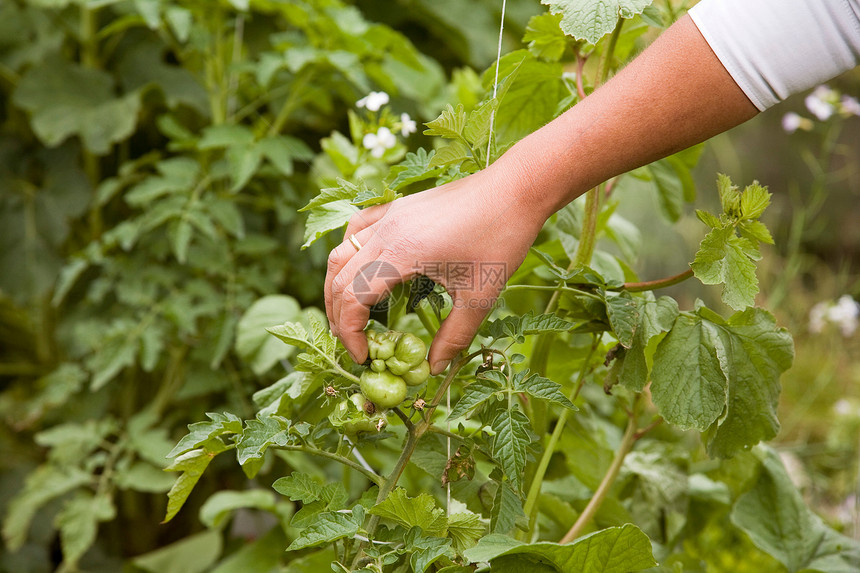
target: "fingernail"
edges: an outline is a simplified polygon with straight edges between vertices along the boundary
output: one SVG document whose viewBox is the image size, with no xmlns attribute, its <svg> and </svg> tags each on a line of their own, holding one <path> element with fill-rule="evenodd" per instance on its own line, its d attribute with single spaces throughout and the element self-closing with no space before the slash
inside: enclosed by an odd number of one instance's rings
<svg viewBox="0 0 860 573">
<path fill-rule="evenodd" d="M 431 365 L 431 375 L 437 375 L 444 371 L 447 367 L 451 360 L 444 359 L 440 359 L 442 360 L 438 360 Z"/>
</svg>

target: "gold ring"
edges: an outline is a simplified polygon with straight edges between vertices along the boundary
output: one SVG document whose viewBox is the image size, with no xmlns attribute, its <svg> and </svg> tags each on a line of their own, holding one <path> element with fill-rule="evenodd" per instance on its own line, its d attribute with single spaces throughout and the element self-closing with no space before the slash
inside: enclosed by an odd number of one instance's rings
<svg viewBox="0 0 860 573">
<path fill-rule="evenodd" d="M 359 250 L 363 247 L 362 246 L 353 233 L 352 235 L 350 235 L 348 239 L 349 241 L 356 250 L 357 251 L 361 251 Z"/>
</svg>

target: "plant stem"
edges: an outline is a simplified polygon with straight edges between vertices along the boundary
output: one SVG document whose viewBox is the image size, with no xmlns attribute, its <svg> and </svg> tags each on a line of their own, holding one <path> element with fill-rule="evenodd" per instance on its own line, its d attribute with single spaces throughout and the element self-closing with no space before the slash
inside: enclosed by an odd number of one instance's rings
<svg viewBox="0 0 860 573">
<path fill-rule="evenodd" d="M 637 424 L 635 414 L 631 414 L 620 445 L 610 466 L 599 485 L 597 490 L 575 523 L 559 542 L 562 544 L 569 543 L 581 535 L 585 527 L 595 515 L 618 476 L 626 456 L 631 450 L 637 439 Z"/>
<path fill-rule="evenodd" d="M 422 300 L 422 303 L 417 304 L 414 310 L 419 319 L 432 338 L 435 337 L 438 327 L 435 322 L 434 317 L 428 311 Z"/>
<path fill-rule="evenodd" d="M 612 60 L 617 43 L 618 40 L 625 21 L 624 17 L 619 19 L 610 37 L 608 45 L 606 50 L 603 54 L 599 63 L 598 72 L 599 81 L 595 84 L 602 84 L 606 82 L 612 64 Z"/>
<path fill-rule="evenodd" d="M 537 502 L 544 477 L 552 456 L 566 424 L 567 419 L 571 411 L 565 407 L 559 416 L 552 434 L 546 446 L 531 482 L 526 502 L 523 509 L 525 514 L 529 519 L 529 532 L 533 531 L 537 516 Z M 577 398 L 585 379 L 586 374 L 592 370 L 589 366 L 592 357 L 599 344 L 599 338 L 593 335 L 593 342 L 590 350 L 579 373 L 577 381 L 569 397 L 571 403 Z"/>
<path fill-rule="evenodd" d="M 289 451 L 298 451 L 326 458 L 340 463 L 361 473 L 372 482 L 381 488 L 385 485 L 386 479 L 358 463 L 353 461 L 338 454 L 315 448 L 309 446 L 297 445 L 287 445 L 283 446 L 271 446 L 274 448 Z"/>
<path fill-rule="evenodd" d="M 641 292 L 655 290 L 668 287 L 682 282 L 694 276 L 691 268 L 672 276 L 651 281 L 628 283 L 624 284 L 623 289 L 629 292 Z"/>
</svg>

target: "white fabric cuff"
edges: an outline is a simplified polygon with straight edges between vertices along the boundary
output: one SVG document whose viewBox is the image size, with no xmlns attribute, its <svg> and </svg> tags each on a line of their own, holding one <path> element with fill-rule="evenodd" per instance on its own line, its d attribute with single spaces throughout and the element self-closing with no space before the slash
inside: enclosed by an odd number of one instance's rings
<svg viewBox="0 0 860 573">
<path fill-rule="evenodd" d="M 702 0 L 689 11 L 690 16 L 718 58 L 738 85 L 756 107 L 762 111 L 793 94 L 810 88 L 860 64 L 860 0 Z"/>
</svg>

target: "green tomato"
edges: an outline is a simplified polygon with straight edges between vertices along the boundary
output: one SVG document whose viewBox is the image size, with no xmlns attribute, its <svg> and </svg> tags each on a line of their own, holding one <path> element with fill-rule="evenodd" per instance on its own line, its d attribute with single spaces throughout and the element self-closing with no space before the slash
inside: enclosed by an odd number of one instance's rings
<svg viewBox="0 0 860 573">
<path fill-rule="evenodd" d="M 397 342 L 395 349 L 395 357 L 401 361 L 407 363 L 411 368 L 419 365 L 426 358 L 427 348 L 423 341 L 418 337 L 411 333 L 405 333 L 400 336 Z"/>
<path fill-rule="evenodd" d="M 389 371 L 377 372 L 368 369 L 363 372 L 360 379 L 360 388 L 363 395 L 377 406 L 382 409 L 390 408 L 398 405 L 405 399 L 407 392 L 407 386 L 403 379 Z"/>
<path fill-rule="evenodd" d="M 429 362 L 427 360 L 423 360 L 419 365 L 414 367 L 401 376 L 408 386 L 417 386 L 423 383 L 428 379 L 430 372 Z"/>
<path fill-rule="evenodd" d="M 374 359 L 371 363 L 370 368 L 375 372 L 383 372 L 386 368 L 386 364 L 384 360 L 378 359 Z"/>
<path fill-rule="evenodd" d="M 396 355 L 384 361 L 388 370 L 395 375 L 400 376 L 404 374 L 409 371 L 412 367 L 412 365 L 408 363 L 398 359 Z"/>
</svg>

